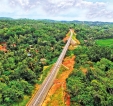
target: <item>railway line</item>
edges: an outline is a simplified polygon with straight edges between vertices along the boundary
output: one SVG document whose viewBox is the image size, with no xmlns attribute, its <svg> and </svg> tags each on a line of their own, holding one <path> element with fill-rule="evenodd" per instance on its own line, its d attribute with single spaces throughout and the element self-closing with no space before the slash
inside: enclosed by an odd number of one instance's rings
<svg viewBox="0 0 113 106">
<path fill-rule="evenodd" d="M 73 33 L 72 29 L 70 29 L 70 36 L 68 40 L 61 53 L 57 61 L 51 71 L 42 84 L 40 88 L 36 93 L 34 96 L 26 106 L 41 106 L 46 96 L 54 81 L 56 77 L 59 70 L 59 68 L 62 62 L 67 51 L 71 41 Z"/>
</svg>

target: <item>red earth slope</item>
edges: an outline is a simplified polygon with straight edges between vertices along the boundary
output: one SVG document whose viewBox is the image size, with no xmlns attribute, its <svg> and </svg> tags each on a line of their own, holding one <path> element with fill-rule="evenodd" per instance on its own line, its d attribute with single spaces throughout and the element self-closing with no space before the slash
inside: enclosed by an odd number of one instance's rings
<svg viewBox="0 0 113 106">
<path fill-rule="evenodd" d="M 72 72 L 75 62 L 75 56 L 71 56 L 73 57 L 66 57 L 63 62 L 63 65 L 69 68 L 69 69 L 62 72 L 60 74 L 55 80 L 53 85 L 49 91 L 47 96 L 42 106 L 70 106 L 70 96 L 65 92 L 66 88 L 66 80 L 71 72 Z"/>
</svg>

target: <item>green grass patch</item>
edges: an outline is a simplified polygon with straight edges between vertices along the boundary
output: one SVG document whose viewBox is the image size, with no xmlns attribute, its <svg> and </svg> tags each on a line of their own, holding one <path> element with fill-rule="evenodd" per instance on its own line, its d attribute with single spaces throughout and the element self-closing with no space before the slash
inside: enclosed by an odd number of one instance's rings
<svg viewBox="0 0 113 106">
<path fill-rule="evenodd" d="M 57 77 L 58 78 L 59 78 L 61 74 L 65 71 L 66 71 L 66 68 L 62 65 L 61 65 L 58 72 Z"/>
<path fill-rule="evenodd" d="M 70 32 L 66 35 L 69 36 L 70 36 L 71 33 Z"/>
<path fill-rule="evenodd" d="M 63 94 L 63 89 L 61 87 L 56 91 L 57 92 L 50 97 L 51 98 L 51 102 L 46 105 L 49 106 L 55 106 L 56 103 L 58 104 L 56 106 L 65 106 L 65 104 L 63 102 L 63 98 L 61 97 L 65 96 Z"/>
<path fill-rule="evenodd" d="M 113 46 L 113 38 L 111 39 L 104 39 L 96 40 L 95 43 L 100 46 Z"/>
<path fill-rule="evenodd" d="M 73 40 L 76 40 L 76 34 L 74 33 L 72 37 Z"/>
<path fill-rule="evenodd" d="M 39 81 L 38 79 L 38 84 L 41 84 L 47 76 L 49 73 L 53 65 L 54 64 L 48 66 L 44 66 L 42 76 L 41 74 Z"/>
</svg>

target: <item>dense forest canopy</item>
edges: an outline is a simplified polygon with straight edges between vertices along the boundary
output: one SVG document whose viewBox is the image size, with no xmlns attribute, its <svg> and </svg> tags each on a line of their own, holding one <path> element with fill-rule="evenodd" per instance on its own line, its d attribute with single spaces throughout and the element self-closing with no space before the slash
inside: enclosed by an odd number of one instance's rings
<svg viewBox="0 0 113 106">
<path fill-rule="evenodd" d="M 82 43 L 79 47 L 73 51 L 68 51 L 66 55 L 70 56 L 70 54 L 76 55 L 76 60 L 75 69 L 72 73 L 67 80 L 67 90 L 71 97 L 71 104 L 75 106 L 77 105 L 84 106 L 112 106 L 113 102 L 113 79 L 112 75 L 113 71 L 113 42 L 109 45 L 105 46 L 98 45 L 97 40 L 106 39 L 113 39 L 113 23 L 91 22 L 81 22 L 77 21 L 67 22 L 63 21 L 43 20 L 35 20 L 23 19 L 15 20 L 8 18 L 5 19 L 0 19 L 0 77 L 0 106 L 11 106 L 15 103 L 20 103 L 23 99 L 25 95 L 30 95 L 33 89 L 34 84 L 39 83 L 39 79 L 42 73 L 43 66 L 50 65 L 56 62 L 57 59 L 61 52 L 64 45 L 63 39 L 69 30 L 69 28 L 73 28 L 77 34 L 77 39 Z M 88 70 L 83 74 L 83 69 Z"/>
<path fill-rule="evenodd" d="M 79 25 L 74 29 L 76 30 L 78 39 L 81 41 L 81 45 L 76 49 L 73 51 L 68 51 L 67 55 L 73 54 L 76 55 L 76 60 L 75 58 L 76 63 L 74 69 L 74 70 L 67 80 L 67 91 L 70 95 L 71 99 L 71 105 L 74 106 L 112 106 L 113 104 L 113 60 L 113 41 L 112 43 L 113 37 L 113 25 L 111 24 L 96 25 L 92 26 L 94 25 L 82 24 L 84 25 Z"/>
<path fill-rule="evenodd" d="M 23 99 L 24 95 L 30 95 L 33 88 L 33 85 L 37 83 L 40 76 L 42 74 L 43 66 L 48 65 L 50 65 L 54 63 L 60 54 L 64 45 L 64 43 L 62 40 L 65 36 L 69 29 L 69 25 L 60 22 L 54 23 L 56 22 L 40 21 L 23 19 L 21 20 L 0 20 L 0 47 L 1 45 L 0 57 L 0 104 L 4 106 L 10 105 L 16 102 L 18 103 Z"/>
</svg>

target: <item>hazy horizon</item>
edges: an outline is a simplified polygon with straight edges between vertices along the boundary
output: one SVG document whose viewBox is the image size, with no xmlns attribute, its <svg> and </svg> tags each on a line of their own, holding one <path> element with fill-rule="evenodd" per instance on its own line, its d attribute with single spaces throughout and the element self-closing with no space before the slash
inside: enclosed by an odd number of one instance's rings
<svg viewBox="0 0 113 106">
<path fill-rule="evenodd" d="M 0 8 L 1 6 L 0 13 L 0 17 L 10 17 L 16 19 L 20 18 L 35 19 L 48 19 L 62 21 L 60 20 L 69 21 L 77 20 L 82 21 L 94 21 L 109 22 L 113 22 L 113 2 L 112 0 L 106 1 L 108 0 L 42 0 L 44 1 L 40 0 L 1 0 L 0 3 Z"/>
</svg>

